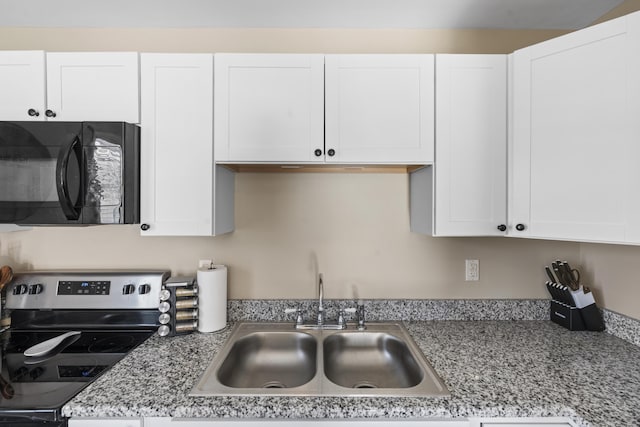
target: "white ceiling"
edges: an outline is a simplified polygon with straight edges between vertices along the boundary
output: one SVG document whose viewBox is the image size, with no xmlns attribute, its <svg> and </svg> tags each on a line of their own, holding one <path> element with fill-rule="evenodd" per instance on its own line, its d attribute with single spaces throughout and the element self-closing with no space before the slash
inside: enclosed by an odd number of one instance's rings
<svg viewBox="0 0 640 427">
<path fill-rule="evenodd" d="M 195 27 L 318 28 L 489 28 L 512 29 L 575 29 L 585 27 L 622 2 L 622 0 L 99 0 L 0 0 L 0 26 L 37 27 Z"/>
</svg>

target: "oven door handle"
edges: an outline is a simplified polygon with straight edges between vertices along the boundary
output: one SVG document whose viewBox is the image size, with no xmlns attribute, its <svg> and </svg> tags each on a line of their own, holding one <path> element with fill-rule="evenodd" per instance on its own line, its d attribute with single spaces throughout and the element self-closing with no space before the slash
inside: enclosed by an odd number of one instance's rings
<svg viewBox="0 0 640 427">
<path fill-rule="evenodd" d="M 79 219 L 80 213 L 80 209 L 76 208 L 73 202 L 70 198 L 68 185 L 67 174 L 69 161 L 71 154 L 80 142 L 80 139 L 76 136 L 73 140 L 65 149 L 61 151 L 56 164 L 56 186 L 61 207 L 65 216 L 69 220 L 75 220 Z"/>
<path fill-rule="evenodd" d="M 47 355 L 56 349 L 60 352 L 69 345 L 76 341 L 80 337 L 81 331 L 71 331 L 66 333 L 65 333 L 37 344 L 24 351 L 24 355 L 27 357 L 42 357 Z"/>
</svg>

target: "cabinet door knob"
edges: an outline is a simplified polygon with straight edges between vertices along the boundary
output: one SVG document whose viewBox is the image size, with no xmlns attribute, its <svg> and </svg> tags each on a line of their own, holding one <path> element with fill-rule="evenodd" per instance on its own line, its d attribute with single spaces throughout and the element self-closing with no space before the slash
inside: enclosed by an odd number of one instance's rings
<svg viewBox="0 0 640 427">
<path fill-rule="evenodd" d="M 517 228 L 515 229 L 519 231 L 523 231 L 527 228 L 526 227 L 525 225 L 520 223 L 521 224 L 517 224 L 515 228 Z"/>
<path fill-rule="evenodd" d="M 507 230 L 507 228 L 505 224 L 500 224 L 497 228 L 498 230 L 503 232 Z"/>
<path fill-rule="evenodd" d="M 322 154 L 322 150 L 320 149 L 316 149 L 314 152 L 314 153 L 316 157 L 320 157 Z"/>
<path fill-rule="evenodd" d="M 331 157 L 333 157 L 335 154 L 335 150 L 333 149 L 329 149 L 327 152 L 327 154 Z"/>
<path fill-rule="evenodd" d="M 45 115 L 48 117 L 54 118 L 56 117 L 56 113 L 49 109 L 48 108 L 45 112 Z"/>
<path fill-rule="evenodd" d="M 142 231 L 146 231 L 150 229 L 150 225 L 149 224 L 143 223 L 140 227 Z"/>
<path fill-rule="evenodd" d="M 37 117 L 41 114 L 38 111 L 32 108 L 28 110 L 28 115 L 32 117 Z"/>
</svg>

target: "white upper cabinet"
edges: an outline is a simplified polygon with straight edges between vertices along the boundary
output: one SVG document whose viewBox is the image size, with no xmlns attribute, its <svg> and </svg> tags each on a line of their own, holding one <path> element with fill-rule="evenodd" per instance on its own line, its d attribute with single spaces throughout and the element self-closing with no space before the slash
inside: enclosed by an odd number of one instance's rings
<svg viewBox="0 0 640 427">
<path fill-rule="evenodd" d="M 96 121 L 124 121 L 132 123 L 139 123 L 139 73 L 138 54 L 134 52 L 98 53 L 45 53 L 41 51 L 0 51 L 0 95 L 3 100 L 0 110 L 0 120 L 17 120 Z"/>
<path fill-rule="evenodd" d="M 323 161 L 324 139 L 324 56 L 315 54 L 215 54 L 215 148 L 217 161 L 234 163 L 271 162 L 284 163 L 291 162 L 306 163 Z"/>
<path fill-rule="evenodd" d="M 141 93 L 142 97 L 141 148 L 141 235 L 217 235 L 233 230 L 234 186 L 234 173 L 221 166 L 214 166 L 213 139 L 213 54 L 141 54 Z"/>
<path fill-rule="evenodd" d="M 138 54 L 134 52 L 98 52 L 94 53 L 46 53 L 47 71 L 47 111 L 51 111 L 48 118 L 63 121 L 123 121 L 133 123 L 139 123 L 139 63 Z"/>
<path fill-rule="evenodd" d="M 637 194 L 640 183 L 640 170 L 637 166 L 640 150 L 640 12 L 582 30 L 517 51 L 513 54 L 513 126 L 510 144 L 510 234 L 514 236 L 585 241 L 640 243 L 640 199 Z"/>
<path fill-rule="evenodd" d="M 507 197 L 507 55 L 436 55 L 436 96 L 435 203 L 435 234 L 444 236 L 469 235 L 504 235 L 506 229 Z"/>
<path fill-rule="evenodd" d="M 412 164 L 425 164 L 433 162 L 434 138 L 434 56 L 423 54 L 408 55 L 396 54 L 326 55 L 325 110 L 326 129 L 325 148 L 325 161 L 331 163 Z"/>
<path fill-rule="evenodd" d="M 44 120 L 45 114 L 45 53 L 41 51 L 1 51 L 0 56 L 0 100 L 0 120 L 15 121 Z"/>
<path fill-rule="evenodd" d="M 438 236 L 481 236 L 504 235 L 506 230 L 507 148 L 507 55 L 436 55 L 436 120 L 435 165 L 410 173 L 411 230 L 416 232 Z"/>
</svg>

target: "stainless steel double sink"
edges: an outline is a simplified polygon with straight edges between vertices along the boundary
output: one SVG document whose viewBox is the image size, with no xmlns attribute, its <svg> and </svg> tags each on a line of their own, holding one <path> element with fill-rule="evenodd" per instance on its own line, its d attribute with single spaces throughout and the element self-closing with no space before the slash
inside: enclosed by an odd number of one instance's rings
<svg viewBox="0 0 640 427">
<path fill-rule="evenodd" d="M 398 323 L 369 323 L 366 330 L 296 330 L 291 323 L 238 323 L 221 350 L 212 361 L 199 382 L 191 392 L 191 396 L 271 395 L 294 396 L 447 396 L 448 391 L 402 324 Z"/>
</svg>

